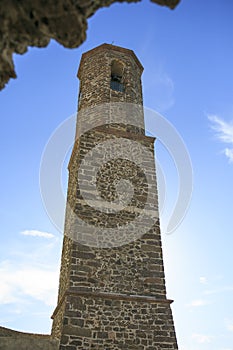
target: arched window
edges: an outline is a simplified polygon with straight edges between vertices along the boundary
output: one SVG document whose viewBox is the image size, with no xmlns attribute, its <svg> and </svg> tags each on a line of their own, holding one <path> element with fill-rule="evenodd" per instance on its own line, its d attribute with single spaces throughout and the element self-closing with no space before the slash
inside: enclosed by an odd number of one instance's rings
<svg viewBox="0 0 233 350">
<path fill-rule="evenodd" d="M 110 85 L 111 89 L 116 91 L 123 92 L 124 92 L 123 75 L 123 71 L 124 67 L 122 63 L 116 60 L 113 60 L 111 66 L 111 81 Z"/>
</svg>

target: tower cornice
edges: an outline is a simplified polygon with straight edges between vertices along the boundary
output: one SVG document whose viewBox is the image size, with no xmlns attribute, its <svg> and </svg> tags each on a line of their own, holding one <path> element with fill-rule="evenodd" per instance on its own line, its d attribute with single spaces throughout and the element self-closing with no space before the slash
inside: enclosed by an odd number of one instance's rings
<svg viewBox="0 0 233 350">
<path fill-rule="evenodd" d="M 91 56 L 92 56 L 101 51 L 115 51 L 120 52 L 124 54 L 130 55 L 134 60 L 138 66 L 141 74 L 143 74 L 142 73 L 144 69 L 141 63 L 135 54 L 133 50 L 128 49 L 117 46 L 110 44 L 104 43 L 99 46 L 88 51 L 82 54 L 82 56 L 77 74 L 77 76 L 80 80 L 82 70 L 83 68 L 83 64 L 84 60 Z"/>
</svg>

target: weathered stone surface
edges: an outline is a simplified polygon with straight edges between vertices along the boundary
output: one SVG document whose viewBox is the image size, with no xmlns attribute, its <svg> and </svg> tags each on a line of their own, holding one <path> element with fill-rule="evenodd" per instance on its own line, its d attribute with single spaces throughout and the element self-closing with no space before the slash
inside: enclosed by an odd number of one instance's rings
<svg viewBox="0 0 233 350">
<path fill-rule="evenodd" d="M 70 325 L 75 318 L 69 318 L 69 326 L 64 326 L 60 349 L 69 349 L 69 346 L 75 344 L 77 349 L 96 349 L 103 350 L 107 349 L 112 350 L 118 349 L 149 350 L 160 350 L 177 349 L 177 345 L 169 302 L 150 301 L 130 300 L 130 298 L 125 300 L 121 297 L 117 300 L 106 299 L 112 295 L 92 298 L 90 304 L 90 297 L 82 296 L 83 304 L 87 307 L 81 310 L 78 305 L 74 306 L 71 300 L 67 296 L 67 308 L 72 308 L 72 311 L 80 314 L 79 320 L 82 321 L 82 327 L 74 327 Z"/>
<path fill-rule="evenodd" d="M 47 339 L 42 337 L 40 339 L 39 337 L 35 338 L 29 337 L 31 338 L 20 336 L 18 337 L 1 337 L 0 340 L 0 350 L 30 350 L 58 350 L 59 346 L 59 344 L 58 340 L 50 338 Z"/>
<path fill-rule="evenodd" d="M 42 0 L 36 0 L 32 1 L 26 0 L 22 1 L 12 0 L 0 0 L 0 89 L 3 88 L 10 78 L 16 78 L 16 74 L 14 70 L 14 65 L 12 56 L 14 52 L 22 54 L 27 51 L 28 46 L 46 47 L 51 39 L 54 39 L 65 47 L 72 48 L 77 47 L 86 39 L 87 19 L 96 12 L 99 8 L 108 6 L 117 0 L 96 0 L 92 1 L 74 0 L 50 0 L 46 1 Z M 179 0 L 152 0 L 153 2 L 173 8 L 178 4 Z M 129 2 L 135 2 L 139 0 L 125 0 Z"/>
<path fill-rule="evenodd" d="M 4 327 L 0 327 L 0 350 L 29 350 L 27 349 L 34 350 L 58 350 L 59 344 L 58 340 L 51 337 L 51 335 L 47 335 L 27 333 L 15 331 Z"/>
<path fill-rule="evenodd" d="M 61 273 L 65 274 L 60 280 L 58 303 L 53 315 L 53 326 L 52 335 L 56 338 L 60 338 L 60 350 L 82 349 L 117 350 L 125 349 L 142 350 L 178 350 L 170 305 L 171 301 L 167 299 L 165 281 L 160 230 L 158 217 L 153 217 L 152 224 L 149 220 L 135 221 L 149 200 L 147 211 L 151 214 L 158 211 L 158 203 L 154 156 L 154 139 L 145 135 L 141 81 L 143 67 L 131 50 L 117 47 L 113 45 L 104 44 L 83 54 L 78 73 L 80 85 L 76 139 L 69 165 L 69 178 L 65 227 L 65 234 Z M 132 185 L 133 189 L 131 199 L 117 212 L 109 210 L 119 193 L 116 189 L 116 183 L 122 178 L 128 181 L 127 186 Z M 116 145 L 121 150 L 126 139 L 127 143 L 120 156 L 116 155 L 108 162 L 107 151 L 102 145 L 109 141 L 110 148 Z M 114 69 L 122 69 L 118 77 L 118 90 L 112 85 Z M 104 199 L 106 211 L 98 210 Z M 109 228 L 115 229 L 113 236 L 108 236 Z M 142 157 L 141 148 L 148 150 Z M 129 159 L 129 154 L 133 155 L 134 162 Z M 131 228 L 134 228 L 134 233 L 131 237 Z M 95 156 L 91 152 L 97 149 Z"/>
</svg>

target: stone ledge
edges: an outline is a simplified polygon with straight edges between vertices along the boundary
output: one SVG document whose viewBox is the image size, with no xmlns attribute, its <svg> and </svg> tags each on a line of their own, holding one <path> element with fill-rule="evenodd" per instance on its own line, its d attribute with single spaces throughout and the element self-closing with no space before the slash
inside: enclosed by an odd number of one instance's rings
<svg viewBox="0 0 233 350">
<path fill-rule="evenodd" d="M 93 133 L 97 132 L 98 133 L 102 133 L 107 135 L 111 135 L 114 137 L 120 138 L 124 138 L 135 141 L 140 141 L 145 142 L 148 146 L 153 145 L 156 140 L 156 137 L 133 133 L 125 131 L 112 128 L 106 128 L 105 125 L 103 126 L 98 126 L 88 131 L 90 132 L 91 131 Z M 72 152 L 68 166 L 68 169 L 70 169 L 72 163 L 77 152 L 80 142 L 80 140 L 83 135 L 80 138 L 76 137 L 73 148 Z M 93 142 L 93 147 L 94 149 L 95 145 Z M 150 151 L 153 152 L 153 150 Z"/>
<path fill-rule="evenodd" d="M 129 132 L 112 128 L 111 127 L 107 128 L 105 126 L 97 126 L 97 127 L 92 130 L 94 130 L 108 134 L 108 135 L 111 134 L 115 136 L 120 138 L 120 137 L 134 140 L 138 141 L 141 140 L 146 142 L 147 143 L 155 143 L 153 142 L 157 139 L 154 137 L 145 135 L 137 133 Z"/>
<path fill-rule="evenodd" d="M 156 299 L 154 296 L 138 295 L 123 294 L 117 293 L 112 293 L 93 291 L 85 291 L 78 288 L 73 287 L 73 288 L 66 291 L 55 309 L 51 318 L 54 319 L 54 318 L 64 301 L 67 296 L 78 296 L 82 297 L 101 298 L 115 300 L 142 302 L 161 304 L 166 304 L 170 305 L 174 301 L 170 299 Z"/>
</svg>

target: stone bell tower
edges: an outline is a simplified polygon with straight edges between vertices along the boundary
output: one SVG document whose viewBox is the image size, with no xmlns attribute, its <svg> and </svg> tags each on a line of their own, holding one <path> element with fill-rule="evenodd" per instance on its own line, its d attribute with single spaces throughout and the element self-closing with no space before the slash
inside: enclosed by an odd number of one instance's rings
<svg viewBox="0 0 233 350">
<path fill-rule="evenodd" d="M 58 303 L 52 317 L 53 321 L 52 336 L 60 340 L 60 350 L 92 349 L 107 350 L 129 349 L 136 350 L 162 350 L 178 349 L 170 305 L 172 301 L 166 298 L 166 293 L 158 211 L 157 189 L 154 159 L 154 138 L 145 136 L 141 82 L 142 66 L 133 51 L 108 44 L 104 44 L 83 54 L 78 73 L 80 84 L 76 137 L 69 165 L 69 175 L 65 227 L 60 276 Z"/>
</svg>

